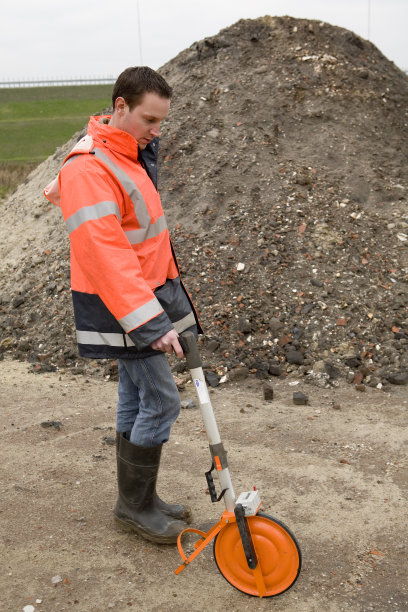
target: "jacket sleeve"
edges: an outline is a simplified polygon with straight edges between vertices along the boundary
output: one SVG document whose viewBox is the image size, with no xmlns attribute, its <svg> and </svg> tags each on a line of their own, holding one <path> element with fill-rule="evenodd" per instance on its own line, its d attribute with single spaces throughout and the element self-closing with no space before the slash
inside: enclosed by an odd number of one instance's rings
<svg viewBox="0 0 408 612">
<path fill-rule="evenodd" d="M 81 156 L 61 170 L 60 177 L 61 208 L 70 237 L 72 257 L 72 286 L 74 290 L 98 295 L 140 351 L 174 327 L 143 276 L 141 266 L 137 255 L 128 240 L 121 224 L 126 211 L 122 193 L 116 181 L 92 158 Z"/>
</svg>

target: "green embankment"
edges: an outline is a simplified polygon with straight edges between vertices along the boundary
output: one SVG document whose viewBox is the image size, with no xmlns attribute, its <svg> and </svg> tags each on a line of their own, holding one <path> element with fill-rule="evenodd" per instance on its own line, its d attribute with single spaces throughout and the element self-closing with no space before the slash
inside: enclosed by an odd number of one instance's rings
<svg viewBox="0 0 408 612">
<path fill-rule="evenodd" d="M 54 152 L 56 148 L 64 143 L 78 130 L 85 126 L 90 115 L 108 108 L 110 104 L 112 85 L 87 85 L 83 86 L 67 86 L 28 88 L 0 89 L 0 163 L 38 163 L 45 159 Z"/>
</svg>

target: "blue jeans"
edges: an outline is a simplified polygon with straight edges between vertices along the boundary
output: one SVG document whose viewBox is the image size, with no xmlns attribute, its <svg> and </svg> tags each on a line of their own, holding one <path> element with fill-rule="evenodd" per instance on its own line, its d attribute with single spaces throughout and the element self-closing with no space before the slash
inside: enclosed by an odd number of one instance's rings
<svg viewBox="0 0 408 612">
<path fill-rule="evenodd" d="M 118 359 L 119 382 L 118 387 L 117 432 L 130 432 L 130 442 L 135 445 L 149 447 L 161 445 L 169 439 L 171 426 L 178 417 L 180 410 L 180 397 L 165 353 L 144 358 L 130 359 Z"/>
</svg>

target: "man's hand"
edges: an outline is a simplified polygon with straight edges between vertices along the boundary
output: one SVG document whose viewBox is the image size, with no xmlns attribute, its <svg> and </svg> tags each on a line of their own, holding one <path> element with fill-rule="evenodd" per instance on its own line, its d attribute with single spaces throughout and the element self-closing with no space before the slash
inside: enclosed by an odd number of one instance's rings
<svg viewBox="0 0 408 612">
<path fill-rule="evenodd" d="M 175 329 L 172 329 L 160 338 L 156 340 L 150 345 L 152 349 L 161 351 L 170 354 L 174 351 L 179 359 L 183 357 L 183 351 L 181 346 L 178 340 L 179 335 Z"/>
</svg>

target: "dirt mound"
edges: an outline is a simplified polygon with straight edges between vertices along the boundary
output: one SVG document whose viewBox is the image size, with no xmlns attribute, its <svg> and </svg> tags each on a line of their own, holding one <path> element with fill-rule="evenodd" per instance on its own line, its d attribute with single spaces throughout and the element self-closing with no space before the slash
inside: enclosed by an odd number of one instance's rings
<svg viewBox="0 0 408 612">
<path fill-rule="evenodd" d="M 266 17 L 254 20 L 243 20 L 182 52 L 160 70 L 175 89 L 171 112 L 162 132 L 159 186 L 183 276 L 199 312 L 206 335 L 202 345 L 209 365 L 220 375 L 245 371 L 244 366 L 260 378 L 293 372 L 319 384 L 330 384 L 339 375 L 375 386 L 388 382 L 407 382 L 408 315 L 407 310 L 408 233 L 407 228 L 407 125 L 408 77 L 382 55 L 376 47 L 347 30 L 310 20 Z M 77 358 L 69 292 L 68 240 L 59 213 L 41 197 L 41 188 L 56 174 L 64 156 L 76 140 L 76 136 L 34 172 L 3 207 L 0 334 L 2 350 L 18 358 L 30 359 L 39 371 L 64 366 L 107 372 L 112 365 L 90 364 Z"/>
</svg>

